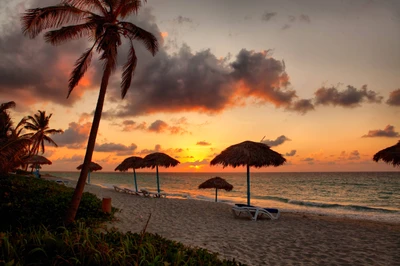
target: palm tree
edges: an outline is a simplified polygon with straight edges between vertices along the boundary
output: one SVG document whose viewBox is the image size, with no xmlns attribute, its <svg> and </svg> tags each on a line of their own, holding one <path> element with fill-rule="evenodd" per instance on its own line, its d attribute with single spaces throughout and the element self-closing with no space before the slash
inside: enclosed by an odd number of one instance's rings
<svg viewBox="0 0 400 266">
<path fill-rule="evenodd" d="M 41 150 L 42 154 L 45 152 L 45 147 L 44 143 L 45 141 L 57 147 L 58 146 L 55 141 L 48 136 L 49 135 L 59 134 L 63 133 L 63 130 L 59 129 L 58 130 L 54 129 L 49 129 L 49 122 L 52 114 L 46 116 L 45 111 L 38 110 L 38 113 L 33 116 L 28 116 L 25 125 L 25 129 L 30 130 L 35 132 L 26 134 L 26 135 L 32 139 L 32 146 L 30 151 L 30 155 L 37 155 Z"/>
<path fill-rule="evenodd" d="M 27 154 L 31 140 L 25 136 L 20 136 L 21 130 L 17 129 L 23 124 L 24 120 L 23 118 L 16 128 L 12 127 L 13 123 L 7 109 L 15 107 L 15 102 L 8 102 L 0 105 L 0 173 L 3 174 L 19 166 L 23 162 L 22 158 Z"/>
<path fill-rule="evenodd" d="M 100 54 L 100 58 L 103 62 L 103 74 L 99 94 L 84 160 L 84 165 L 81 171 L 72 200 L 65 219 L 66 225 L 74 221 L 84 188 L 94 148 L 102 112 L 105 96 L 110 76 L 117 66 L 117 49 L 122 43 L 120 38 L 127 37 L 130 47 L 127 63 L 123 67 L 121 87 L 121 96 L 124 98 L 130 86 L 137 62 L 136 53 L 133 44 L 133 40 L 140 40 L 153 56 L 158 50 L 158 41 L 154 35 L 129 22 L 121 21 L 132 13 L 136 14 L 141 6 L 141 0 L 63 0 L 60 5 L 41 8 L 30 9 L 22 16 L 23 32 L 31 38 L 35 37 L 45 29 L 54 28 L 59 29 L 48 31 L 44 36 L 45 40 L 54 45 L 58 45 L 70 40 L 86 37 L 93 43 L 78 59 L 69 79 L 69 87 L 68 96 L 77 85 L 89 66 L 94 48 Z"/>
</svg>

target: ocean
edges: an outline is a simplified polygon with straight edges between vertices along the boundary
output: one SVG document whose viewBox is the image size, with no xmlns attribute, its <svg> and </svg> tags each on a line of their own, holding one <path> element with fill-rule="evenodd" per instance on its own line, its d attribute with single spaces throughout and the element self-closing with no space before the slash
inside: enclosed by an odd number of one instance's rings
<svg viewBox="0 0 400 266">
<path fill-rule="evenodd" d="M 353 218 L 357 219 L 376 220 L 400 224 L 400 173 L 396 172 L 331 172 L 267 173 L 253 172 L 250 177 L 251 185 L 251 205 L 279 208 L 283 212 L 297 212 Z M 247 192 L 246 173 L 230 173 L 226 172 L 214 173 L 197 173 L 193 172 L 183 173 L 162 172 L 160 167 L 160 188 L 166 192 L 169 198 L 192 199 L 198 200 L 215 201 L 215 189 L 197 189 L 201 183 L 213 177 L 218 176 L 223 178 L 233 186 L 233 190 L 229 192 L 218 190 L 218 201 L 230 204 L 247 203 Z M 97 185 L 103 187 L 110 188 L 114 185 L 134 190 L 133 172 L 92 172 L 90 185 Z M 157 191 L 156 178 L 156 173 L 138 171 L 137 176 L 138 187 L 153 191 Z M 79 176 L 79 172 L 48 172 L 44 171 L 42 173 L 76 181 Z"/>
</svg>

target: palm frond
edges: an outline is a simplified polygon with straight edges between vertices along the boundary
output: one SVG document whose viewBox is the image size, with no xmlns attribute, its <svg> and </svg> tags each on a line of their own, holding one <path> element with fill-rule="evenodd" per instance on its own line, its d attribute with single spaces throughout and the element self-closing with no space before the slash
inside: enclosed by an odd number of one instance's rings
<svg viewBox="0 0 400 266">
<path fill-rule="evenodd" d="M 108 5 L 111 11 L 114 11 L 117 7 L 118 1 L 121 1 L 119 0 L 101 0 L 103 1 Z"/>
<path fill-rule="evenodd" d="M 97 25 L 94 23 L 86 23 L 82 24 L 63 27 L 59 29 L 51 31 L 48 31 L 44 36 L 46 42 L 50 42 L 53 45 L 58 45 L 70 40 L 73 40 L 81 38 L 84 36 L 89 36 L 94 33 L 93 32 Z"/>
<path fill-rule="evenodd" d="M 105 6 L 103 5 L 101 1 L 97 0 L 63 0 L 64 3 L 69 4 L 76 7 L 80 9 L 91 10 L 95 11 L 96 10 L 100 11 L 103 15 L 107 15 L 107 11 Z"/>
<path fill-rule="evenodd" d="M 122 99 L 124 98 L 131 84 L 132 78 L 133 78 L 137 63 L 137 59 L 134 47 L 131 40 L 130 45 L 130 50 L 128 58 L 128 60 L 124 66 L 123 69 L 122 79 L 121 86 L 121 95 Z"/>
<path fill-rule="evenodd" d="M 28 9 L 26 13 L 21 17 L 23 31 L 24 35 L 27 35 L 31 38 L 33 38 L 40 34 L 43 29 L 59 27 L 68 23 L 77 23 L 83 19 L 89 13 L 73 6 L 66 4 L 61 4 L 61 5 L 32 9 Z"/>
<path fill-rule="evenodd" d="M 0 106 L 0 112 L 2 112 L 8 109 L 13 108 L 16 106 L 15 102 L 13 101 L 9 101 L 11 102 L 2 103 Z"/>
<path fill-rule="evenodd" d="M 126 30 L 128 37 L 131 39 L 142 41 L 145 46 L 145 47 L 152 53 L 153 57 L 158 50 L 158 41 L 155 36 L 151 33 L 129 22 L 120 22 L 120 23 L 125 31 Z"/>
<path fill-rule="evenodd" d="M 24 155 L 27 149 L 31 142 L 31 140 L 27 138 L 19 138 L 15 139 L 10 139 L 5 142 L 1 142 L 0 145 L 0 173 L 6 173 L 13 168 L 18 166 L 21 160 L 22 155 Z"/>
<path fill-rule="evenodd" d="M 49 143 L 56 147 L 58 147 L 57 143 L 49 137 L 48 136 L 44 136 L 44 138 L 43 139 Z M 44 148 L 43 146 L 43 150 L 44 152 Z"/>
<path fill-rule="evenodd" d="M 124 18 L 128 16 L 133 13 L 136 14 L 142 5 L 142 1 L 140 0 L 121 0 L 118 9 L 118 11 L 117 15 L 118 15 L 122 18 Z"/>
<path fill-rule="evenodd" d="M 94 45 L 90 48 L 84 53 L 81 56 L 76 62 L 75 67 L 71 74 L 71 76 L 69 80 L 69 89 L 67 97 L 67 99 L 74 88 L 75 88 L 84 74 L 87 70 L 87 69 L 90 65 L 92 56 L 92 51 L 94 47 Z"/>
<path fill-rule="evenodd" d="M 49 135 L 60 134 L 64 133 L 64 131 L 60 129 L 56 130 L 57 129 L 47 129 L 49 130 L 45 130 L 44 133 L 44 134 Z"/>
</svg>

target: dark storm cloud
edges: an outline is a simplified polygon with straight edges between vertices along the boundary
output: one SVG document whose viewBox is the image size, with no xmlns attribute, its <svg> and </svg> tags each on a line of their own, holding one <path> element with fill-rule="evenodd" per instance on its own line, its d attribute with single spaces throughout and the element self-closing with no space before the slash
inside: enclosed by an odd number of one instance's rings
<svg viewBox="0 0 400 266">
<path fill-rule="evenodd" d="M 394 106 L 400 106 L 400 89 L 398 89 L 393 91 L 392 91 L 389 96 L 389 99 L 385 102 L 389 105 Z"/>
<path fill-rule="evenodd" d="M 265 21 L 269 21 L 278 14 L 275 12 L 267 12 L 267 11 L 263 13 L 261 17 L 261 20 Z"/>
<path fill-rule="evenodd" d="M 137 149 L 137 145 L 132 143 L 131 145 L 127 146 L 122 144 L 116 143 L 104 143 L 99 145 L 97 144 L 96 143 L 95 150 L 97 152 L 115 152 L 118 156 L 121 155 L 131 155 Z"/>
<path fill-rule="evenodd" d="M 203 146 L 210 146 L 211 144 L 211 143 L 204 141 L 200 141 L 196 143 L 196 145 Z"/>
<path fill-rule="evenodd" d="M 290 152 L 285 154 L 285 156 L 294 156 L 296 154 L 296 150 L 291 150 Z"/>
<path fill-rule="evenodd" d="M 347 89 L 340 91 L 335 87 L 327 88 L 323 87 L 319 89 L 315 92 L 315 104 L 320 105 L 329 105 L 346 107 L 350 108 L 360 106 L 361 102 L 376 103 L 381 103 L 383 97 L 378 95 L 375 91 L 367 90 L 367 85 L 363 85 L 361 89 L 358 89 L 352 86 L 348 85 Z"/>
<path fill-rule="evenodd" d="M 65 147 L 73 149 L 76 149 L 83 148 L 87 141 L 91 125 L 91 123 L 80 124 L 74 122 L 70 123 L 67 129 L 65 130 L 63 134 L 58 135 L 54 135 L 52 138 L 57 144 L 57 145 L 61 147 Z"/>
<path fill-rule="evenodd" d="M 291 141 L 290 139 L 283 135 L 280 136 L 274 140 L 266 140 L 260 141 L 263 143 L 271 147 L 277 146 L 282 144 L 286 141 Z"/>
<path fill-rule="evenodd" d="M 4 99 L 12 99 L 19 103 L 30 104 L 40 101 L 50 101 L 66 106 L 70 106 L 78 99 L 82 96 L 81 88 L 76 88 L 77 92 L 70 96 L 70 99 L 66 99 L 68 90 L 67 85 L 69 73 L 72 69 L 74 62 L 86 48 L 86 42 L 73 42 L 67 45 L 63 45 L 61 49 L 44 42 L 42 34 L 32 40 L 22 35 L 19 7 L 22 5 L 18 5 L 11 11 L 15 16 L 11 15 L 7 24 L 3 25 L 0 35 L 0 97 Z M 58 3 L 60 1 L 28 1 L 24 6 L 41 6 Z"/>
<path fill-rule="evenodd" d="M 382 130 L 379 129 L 375 130 L 370 130 L 368 133 L 368 134 L 362 136 L 363 138 L 370 137 L 387 137 L 396 138 L 400 136 L 400 134 L 394 130 L 394 126 L 390 125 L 388 125 Z"/>
</svg>

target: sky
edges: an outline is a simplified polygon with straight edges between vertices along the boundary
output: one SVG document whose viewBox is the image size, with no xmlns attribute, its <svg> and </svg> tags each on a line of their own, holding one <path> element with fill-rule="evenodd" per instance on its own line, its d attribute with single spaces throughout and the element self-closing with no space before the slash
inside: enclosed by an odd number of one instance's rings
<svg viewBox="0 0 400 266">
<path fill-rule="evenodd" d="M 160 42 L 159 52 L 153 57 L 139 42 L 134 43 L 138 59 L 138 65 L 130 88 L 125 98 L 121 99 L 121 69 L 127 58 L 129 45 L 123 42 L 118 52 L 118 67 L 109 83 L 93 159 L 103 167 L 103 171 L 111 171 L 126 158 L 132 156 L 144 156 L 153 152 L 164 152 L 181 162 L 177 167 L 159 170 L 177 172 L 192 172 L 245 171 L 240 167 L 235 169 L 209 165 L 210 161 L 228 146 L 248 140 L 265 143 L 288 160 L 284 166 L 253 169 L 262 172 L 343 171 L 399 171 L 392 166 L 372 161 L 373 155 L 381 149 L 394 145 L 400 138 L 400 1 L 394 0 L 201 0 L 148 0 L 137 15 L 132 15 L 127 20 L 154 34 Z M 75 62 L 90 45 L 88 40 L 83 39 L 56 46 L 45 42 L 42 34 L 34 39 L 24 36 L 21 29 L 20 16 L 26 9 L 58 4 L 59 0 L 0 0 L 0 102 L 15 101 L 17 106 L 10 112 L 15 122 L 40 110 L 52 115 L 50 122 L 51 128 L 64 130 L 64 134 L 51 136 L 59 147 L 46 146 L 45 156 L 52 161 L 52 165 L 43 167 L 43 171 L 73 171 L 82 163 L 99 91 L 102 69 L 97 56 L 93 56 L 92 63 L 86 75 L 67 99 L 68 80 Z"/>
</svg>

